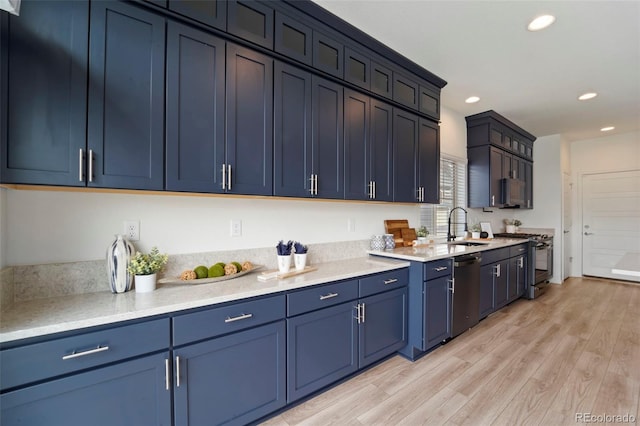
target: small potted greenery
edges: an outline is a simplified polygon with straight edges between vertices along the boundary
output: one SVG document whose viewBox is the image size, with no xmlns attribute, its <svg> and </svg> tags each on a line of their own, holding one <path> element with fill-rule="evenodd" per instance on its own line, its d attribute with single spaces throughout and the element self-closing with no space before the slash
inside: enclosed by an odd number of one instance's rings
<svg viewBox="0 0 640 426">
<path fill-rule="evenodd" d="M 135 291 L 138 293 L 144 293 L 154 291 L 156 286 L 157 273 L 161 271 L 168 261 L 168 255 L 159 253 L 158 247 L 153 247 L 151 251 L 147 254 L 138 251 L 131 259 L 127 268 L 129 272 L 135 275 Z"/>
<path fill-rule="evenodd" d="M 479 239 L 480 238 L 481 226 L 479 223 L 475 223 L 471 225 L 469 229 L 471 232 L 471 238 L 475 239 Z"/>
<path fill-rule="evenodd" d="M 522 224 L 521 220 L 515 219 L 513 221 L 514 228 L 515 226 L 515 231 L 518 232 L 519 230 L 519 228 Z"/>
<path fill-rule="evenodd" d="M 416 234 L 419 244 L 421 244 L 425 243 L 429 234 L 429 232 L 426 226 L 421 226 L 416 230 Z"/>
<path fill-rule="evenodd" d="M 504 219 L 505 229 L 506 233 L 514 233 L 516 232 L 516 228 L 515 223 L 516 219 L 506 218 Z"/>
</svg>

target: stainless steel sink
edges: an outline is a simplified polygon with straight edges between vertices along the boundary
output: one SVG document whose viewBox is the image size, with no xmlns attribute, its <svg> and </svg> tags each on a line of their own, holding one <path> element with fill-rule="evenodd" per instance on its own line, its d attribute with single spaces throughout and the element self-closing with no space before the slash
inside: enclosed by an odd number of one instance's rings
<svg viewBox="0 0 640 426">
<path fill-rule="evenodd" d="M 456 242 L 450 242 L 447 244 L 451 245 L 470 246 L 483 246 L 489 244 L 487 243 L 482 242 L 464 241 L 460 241 Z"/>
</svg>

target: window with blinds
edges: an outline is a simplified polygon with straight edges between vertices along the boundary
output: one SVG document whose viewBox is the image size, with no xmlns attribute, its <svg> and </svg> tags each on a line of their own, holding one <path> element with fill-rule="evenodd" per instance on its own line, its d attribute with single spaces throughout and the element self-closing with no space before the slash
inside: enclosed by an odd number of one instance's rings
<svg viewBox="0 0 640 426">
<path fill-rule="evenodd" d="M 441 156 L 440 173 L 440 205 L 421 205 L 421 226 L 426 226 L 431 236 L 447 236 L 448 218 L 449 213 L 453 207 L 466 207 L 466 160 L 445 156 Z M 460 210 L 456 210 L 452 218 L 452 222 L 456 222 L 463 223 L 465 219 L 464 212 Z M 455 229 L 452 224 L 452 232 L 456 235 L 461 236 L 464 230 L 464 224 L 456 224 Z"/>
</svg>

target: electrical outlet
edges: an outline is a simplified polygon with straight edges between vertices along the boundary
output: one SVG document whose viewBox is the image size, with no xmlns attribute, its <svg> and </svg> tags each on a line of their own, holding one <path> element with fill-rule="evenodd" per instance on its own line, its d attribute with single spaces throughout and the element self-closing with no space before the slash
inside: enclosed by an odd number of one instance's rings
<svg viewBox="0 0 640 426">
<path fill-rule="evenodd" d="M 242 236 L 242 224 L 241 220 L 231 220 L 230 225 L 230 233 L 231 237 L 238 237 Z"/>
<path fill-rule="evenodd" d="M 124 234 L 126 238 L 130 241 L 138 241 L 140 238 L 140 228 L 139 221 L 124 221 Z"/>
</svg>

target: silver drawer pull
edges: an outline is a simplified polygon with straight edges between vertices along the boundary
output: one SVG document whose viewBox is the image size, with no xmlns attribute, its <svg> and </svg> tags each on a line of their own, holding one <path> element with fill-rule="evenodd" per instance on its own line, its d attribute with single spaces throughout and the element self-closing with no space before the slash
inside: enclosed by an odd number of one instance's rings
<svg viewBox="0 0 640 426">
<path fill-rule="evenodd" d="M 74 351 L 70 354 L 63 356 L 62 359 L 65 360 L 76 358 L 93 354 L 109 350 L 109 346 L 98 346 L 97 348 L 84 351 L 80 352 L 76 352 Z"/>
<path fill-rule="evenodd" d="M 397 279 L 387 279 L 389 280 L 384 280 L 384 284 L 386 285 L 390 284 L 395 283 L 399 280 Z"/>
<path fill-rule="evenodd" d="M 449 269 L 447 268 L 449 267 L 437 267 L 433 269 L 437 272 L 439 272 L 445 270 Z"/>
<path fill-rule="evenodd" d="M 252 314 L 242 314 L 236 317 L 227 317 L 224 321 L 225 323 L 229 323 L 237 321 L 251 318 L 254 315 Z"/>
<path fill-rule="evenodd" d="M 320 296 L 320 300 L 324 300 L 333 298 L 338 296 L 338 293 L 329 293 L 326 295 L 322 295 Z"/>
</svg>

